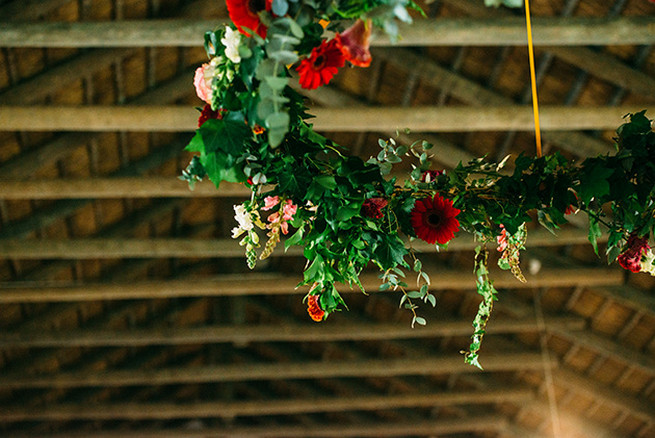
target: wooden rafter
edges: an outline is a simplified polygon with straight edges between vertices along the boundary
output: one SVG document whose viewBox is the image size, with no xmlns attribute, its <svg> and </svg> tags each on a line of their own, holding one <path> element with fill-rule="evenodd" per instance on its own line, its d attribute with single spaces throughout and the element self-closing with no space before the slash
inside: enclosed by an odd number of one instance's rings
<svg viewBox="0 0 655 438">
<path fill-rule="evenodd" d="M 289 426 L 273 425 L 253 427 L 240 427 L 202 428 L 198 430 L 188 429 L 149 429 L 133 431 L 124 429 L 117 431 L 93 431 L 94 438 L 205 438 L 209 436 L 219 438 L 225 438 L 237 436 L 247 436 L 291 438 L 351 437 L 385 437 L 415 435 L 445 435 L 479 431 L 496 430 L 503 430 L 507 425 L 507 419 L 495 415 L 469 417 L 465 422 L 458 418 L 454 419 L 384 422 L 352 425 L 348 424 L 309 424 L 302 426 Z M 88 432 L 79 434 L 68 432 L 63 434 L 47 435 L 51 438 L 78 438 L 88 436 Z M 21 435 L 13 434 L 7 438 L 21 438 Z"/>
<path fill-rule="evenodd" d="M 187 367 L 183 368 L 135 369 L 108 370 L 104 372 L 62 372 L 50 375 L 35 375 L 31 376 L 3 374 L 0 378 L 0 388 L 20 388 L 65 387 L 150 385 L 240 381 L 348 377 L 385 377 L 401 375 L 421 375 L 460 372 L 479 372 L 475 367 L 464 367 L 462 357 L 457 355 L 448 357 L 441 356 L 417 357 L 409 361 L 405 359 L 363 359 L 344 361 L 310 361 L 279 363 L 257 363 Z M 486 355 L 484 359 L 485 372 L 525 370 L 541 370 L 545 366 L 557 366 L 556 359 L 545 365 L 540 353 L 508 353 L 501 355 Z"/>
<path fill-rule="evenodd" d="M 34 259 L 137 258 L 185 257 L 200 258 L 243 257 L 244 250 L 235 239 L 152 238 L 148 239 L 139 239 L 103 238 L 99 237 L 83 239 L 0 239 L 0 257 L 20 259 Z M 567 228 L 559 231 L 557 237 L 542 228 L 530 233 L 529 240 L 531 247 L 545 247 L 588 243 L 586 234 L 575 229 Z M 463 236 L 449 244 L 449 251 L 473 250 L 480 243 Z M 435 252 L 433 246 L 423 242 L 414 242 L 412 245 L 415 251 L 425 253 Z M 293 247 L 286 251 L 280 251 L 279 256 L 299 256 L 303 252 L 298 248 Z M 598 241 L 606 241 L 606 237 Z"/>
<path fill-rule="evenodd" d="M 117 283 L 51 287 L 19 287 L 3 288 L 0 297 L 0 303 L 80 301 L 163 298 L 182 297 L 258 295 L 282 295 L 306 293 L 305 289 L 296 289 L 297 280 L 281 274 L 252 274 L 244 278 L 242 275 L 227 275 L 204 280 L 176 280 L 121 284 Z M 623 274 L 617 269 L 609 268 L 589 268 L 565 269 L 543 268 L 538 275 L 526 274 L 527 283 L 518 282 L 508 271 L 494 273 L 494 283 L 497 288 L 516 288 L 586 286 L 615 286 L 623 283 Z M 440 279 L 429 286 L 432 290 L 474 289 L 475 279 L 467 269 L 453 270 L 439 270 L 427 269 L 431 277 Z M 362 283 L 367 290 L 377 290 L 381 281 L 376 274 L 364 274 L 361 278 Z M 349 287 L 342 285 L 337 288 L 344 292 L 353 292 Z"/>
<path fill-rule="evenodd" d="M 431 106 L 415 107 L 316 108 L 311 111 L 317 116 L 314 126 L 317 131 L 366 132 L 371 131 L 384 132 L 396 129 L 410 129 L 416 132 L 466 132 L 492 130 L 534 130 L 534 124 L 531 106 L 515 106 L 478 107 L 462 106 L 436 107 Z M 30 107 L 0 106 L 0 130 L 39 131 L 83 130 L 88 131 L 151 131 L 184 132 L 193 131 L 197 126 L 197 113 L 193 108 L 173 106 L 68 106 Z M 623 122 L 622 117 L 626 114 L 641 111 L 645 105 L 632 104 L 618 107 L 590 107 L 544 106 L 540 109 L 541 127 L 545 130 L 590 129 L 613 130 Z"/>
<path fill-rule="evenodd" d="M 0 347 L 24 347 L 119 346 L 172 345 L 190 343 L 207 343 L 230 342 L 238 343 L 259 342 L 321 342 L 351 340 L 377 340 L 411 338 L 430 338 L 446 336 L 468 336 L 471 331 L 470 323 L 462 320 L 452 321 L 437 320 L 418 330 L 405 325 L 385 323 L 343 323 L 335 326 L 323 327 L 303 324 L 249 325 L 192 327 L 186 328 L 139 329 L 122 331 L 112 330 L 84 329 L 61 332 L 34 332 L 6 333 L 0 334 Z M 488 333 L 492 334 L 534 332 L 539 330 L 534 317 L 520 320 L 510 319 L 497 319 L 489 326 Z M 546 319 L 547 326 L 561 326 L 566 329 L 579 330 L 585 328 L 585 320 L 575 317 L 559 317 Z"/>
<path fill-rule="evenodd" d="M 34 408 L 18 407 L 3 409 L 0 413 L 0 421 L 36 421 L 51 420 L 58 421 L 81 420 L 107 420 L 120 419 L 143 420 L 184 418 L 280 415 L 290 415 L 302 413 L 329 412 L 447 406 L 463 404 L 516 403 L 528 402 L 534 398 L 534 393 L 531 389 L 523 387 L 511 387 L 485 391 L 453 391 L 425 394 L 426 393 L 397 395 L 337 397 L 314 397 L 303 399 L 288 400 L 222 401 L 208 401 L 185 404 L 173 403 L 137 403 L 89 405 L 83 407 L 76 404 Z"/>
<path fill-rule="evenodd" d="M 85 47 L 202 46 L 204 31 L 224 24 L 220 20 L 206 21 L 180 19 L 166 20 L 61 23 L 57 22 L 6 24 L 0 32 L 0 47 Z M 568 17 L 564 18 L 536 17 L 533 22 L 534 45 L 577 45 L 650 44 L 655 43 L 655 20 L 646 16 L 612 18 L 598 17 Z M 517 17 L 480 19 L 472 18 L 455 18 L 417 21 L 410 27 L 402 26 L 400 32 L 403 37 L 397 44 L 409 46 L 450 45 L 475 45 L 479 46 L 510 45 L 526 45 L 525 22 Z M 380 37 L 373 40 L 373 45 L 386 46 L 391 44 L 388 38 Z"/>
</svg>

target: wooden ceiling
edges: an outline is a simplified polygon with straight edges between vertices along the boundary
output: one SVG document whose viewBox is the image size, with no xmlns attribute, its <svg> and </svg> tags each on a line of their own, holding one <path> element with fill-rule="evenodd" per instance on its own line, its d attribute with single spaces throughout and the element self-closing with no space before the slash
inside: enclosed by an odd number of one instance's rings
<svg viewBox="0 0 655 438">
<path fill-rule="evenodd" d="M 644 274 L 630 274 L 597 258 L 587 243 L 581 214 L 556 238 L 532 226 L 523 260 L 529 283 L 522 284 L 495 269 L 492 275 L 501 295 L 482 350 L 483 372 L 466 365 L 459 351 L 466 348 L 478 302 L 471 273 L 473 241 L 466 234 L 453 242 L 448 253 L 434 254 L 427 245 L 420 247 L 438 299 L 437 309 L 421 309 L 428 326 L 410 329 L 410 314 L 398 309 L 399 295 L 375 290 L 379 280 L 373 271 L 362 279 L 371 294 L 345 293 L 349 308 L 318 325 L 308 318 L 297 285 L 304 264 L 299 251 L 280 252 L 253 272 L 247 271 L 241 249 L 229 236 L 234 223 L 232 206 L 248 195 L 242 186 L 200 184 L 192 193 L 178 177 L 190 158 L 182 149 L 193 133 L 200 103 L 192 87 L 193 70 L 206 59 L 201 44 L 203 32 L 226 20 L 225 3 L 213 0 L 0 0 L 0 436 L 187 437 L 257 436 L 266 437 L 401 437 L 570 438 L 655 437 L 655 281 Z M 483 7 L 483 0 L 441 0 L 424 5 L 429 18 L 406 30 L 399 47 L 376 38 L 370 69 L 344 68 L 329 86 L 308 94 L 317 127 L 364 158 L 376 152 L 377 140 L 400 129 L 400 141 L 424 138 L 435 144 L 434 166 L 448 168 L 481 154 L 495 159 L 534 151 L 527 52 L 521 11 Z M 532 0 L 544 147 L 575 159 L 612 151 L 612 135 L 625 113 L 646 108 L 655 116 L 655 5 L 645 0 Z"/>
</svg>

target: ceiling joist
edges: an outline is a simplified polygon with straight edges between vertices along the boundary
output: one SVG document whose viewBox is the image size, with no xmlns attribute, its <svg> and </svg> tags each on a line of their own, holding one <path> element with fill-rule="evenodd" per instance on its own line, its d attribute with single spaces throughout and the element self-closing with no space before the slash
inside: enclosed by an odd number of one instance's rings
<svg viewBox="0 0 655 438">
<path fill-rule="evenodd" d="M 175 280 L 120 284 L 116 283 L 74 285 L 55 287 L 8 287 L 0 289 L 0 303 L 80 301 L 168 298 L 179 297 L 305 294 L 306 288 L 296 289 L 298 280 L 282 274 L 251 274 L 246 276 L 235 274 L 201 280 Z M 518 282 L 508 271 L 493 272 L 494 284 L 497 288 L 519 288 L 584 286 L 616 286 L 623 283 L 623 273 L 616 269 L 608 268 L 591 268 L 559 269 L 545 267 L 536 275 L 526 274 L 527 283 Z M 432 281 L 430 290 L 441 290 L 475 289 L 475 277 L 466 269 L 435 270 L 427 269 Z M 381 285 L 377 274 L 363 274 L 360 281 L 368 291 L 375 291 Z M 345 293 L 355 292 L 346 285 L 338 285 L 337 289 Z"/>
<path fill-rule="evenodd" d="M 154 47 L 171 46 L 188 47 L 202 46 L 204 32 L 226 23 L 220 20 L 199 20 L 177 19 L 165 20 L 95 22 L 51 22 L 29 23 L 4 23 L 0 33 L 0 47 Z M 532 23 L 534 45 L 610 45 L 651 44 L 655 42 L 655 19 L 647 16 L 609 17 L 535 17 Z M 401 38 L 397 44 L 408 46 L 473 46 L 526 45 L 525 21 L 520 17 L 496 18 L 450 18 L 446 20 L 420 20 L 409 26 L 400 26 Z M 372 45 L 387 46 L 391 44 L 387 37 L 373 38 Z"/>
<path fill-rule="evenodd" d="M 313 108 L 312 112 L 317 118 L 312 121 L 316 130 L 331 132 L 383 132 L 409 129 L 416 132 L 467 132 L 499 130 L 533 131 L 534 127 L 532 107 L 524 105 L 508 106 L 389 107 L 325 108 Z M 0 106 L 0 131 L 134 131 L 187 132 L 196 130 L 198 114 L 193 108 L 184 106 L 153 106 L 126 105 L 122 106 L 50 106 L 44 107 Z M 648 104 L 632 104 L 624 106 L 592 106 L 576 107 L 543 105 L 540 110 L 541 128 L 545 130 L 614 130 L 622 123 L 624 114 L 639 112 Z"/>
<path fill-rule="evenodd" d="M 340 323 L 336 325 L 322 326 L 303 324 L 248 325 L 162 328 L 154 329 L 135 329 L 126 331 L 93 329 L 82 329 L 63 332 L 49 331 L 6 333 L 0 334 L 0 347 L 62 347 L 81 346 L 85 347 L 100 346 L 127 346 L 168 345 L 229 342 L 239 344 L 251 342 L 322 342 L 352 340 L 376 340 L 414 338 L 429 338 L 449 336 L 469 336 L 471 331 L 471 324 L 463 320 L 450 321 L 436 320 L 425 326 L 413 328 L 407 325 L 386 323 Z M 495 319 L 489 326 L 487 332 L 491 334 L 537 332 L 539 328 L 534 318 L 517 319 Z M 586 324 L 583 319 L 575 317 L 555 317 L 546 319 L 546 327 L 561 327 L 571 330 L 582 330 Z"/>
<path fill-rule="evenodd" d="M 50 375 L 3 374 L 0 378 L 0 388 L 23 388 L 108 386 L 150 385 L 265 380 L 353 377 L 386 377 L 408 375 L 422 375 L 450 373 L 480 372 L 477 368 L 464 366 L 463 356 L 451 356 L 437 355 L 428 357 L 413 357 L 410 362 L 406 358 L 390 359 L 371 359 L 260 363 L 251 362 L 226 365 L 164 368 L 152 369 L 126 369 L 89 372 L 85 371 L 61 372 Z M 544 366 L 557 366 L 557 359 L 544 362 L 541 353 L 505 353 L 501 355 L 486 355 L 481 362 L 486 372 L 525 370 L 543 370 Z"/>
</svg>

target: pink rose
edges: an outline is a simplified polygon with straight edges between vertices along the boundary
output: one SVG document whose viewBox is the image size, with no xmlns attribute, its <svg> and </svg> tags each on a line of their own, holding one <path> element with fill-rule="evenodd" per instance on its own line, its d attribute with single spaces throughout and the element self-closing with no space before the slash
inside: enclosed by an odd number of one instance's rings
<svg viewBox="0 0 655 438">
<path fill-rule="evenodd" d="M 214 73 L 215 68 L 208 63 L 206 63 L 196 69 L 194 77 L 194 84 L 198 97 L 207 103 L 211 105 L 211 84 Z"/>
</svg>

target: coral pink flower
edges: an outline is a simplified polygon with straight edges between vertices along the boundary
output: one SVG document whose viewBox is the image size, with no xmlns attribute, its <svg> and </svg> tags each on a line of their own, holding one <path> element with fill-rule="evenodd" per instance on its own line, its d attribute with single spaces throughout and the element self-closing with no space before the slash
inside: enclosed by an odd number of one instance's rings
<svg viewBox="0 0 655 438">
<path fill-rule="evenodd" d="M 265 206 L 261 208 L 263 209 L 261 210 L 267 211 L 274 207 L 275 206 L 279 203 L 279 198 L 278 196 L 270 197 L 272 196 L 267 196 L 264 200 Z"/>
<path fill-rule="evenodd" d="M 293 214 L 294 216 L 297 211 L 297 206 L 293 204 L 292 200 L 287 200 L 284 206 L 283 207 L 283 220 L 285 221 L 289 221 L 293 219 Z"/>
<path fill-rule="evenodd" d="M 362 214 L 367 217 L 378 219 L 384 216 L 382 209 L 388 205 L 388 201 L 383 198 L 378 197 L 376 198 L 371 198 L 365 200 L 362 206 Z"/>
<path fill-rule="evenodd" d="M 505 228 L 501 223 L 500 227 L 502 230 L 499 236 L 497 236 L 497 240 L 498 246 L 497 250 L 500 252 L 504 252 L 508 246 L 507 233 L 507 232 Z"/>
<path fill-rule="evenodd" d="M 461 211 L 453 207 L 451 200 L 443 198 L 436 193 L 433 198 L 425 198 L 417 200 L 410 216 L 411 223 L 418 238 L 432 244 L 436 243 L 445 244 L 449 241 L 454 238 L 454 233 L 459 230 L 459 223 L 456 217 Z"/>
<path fill-rule="evenodd" d="M 210 63 L 206 63 L 196 69 L 194 77 L 194 84 L 198 97 L 202 100 L 211 105 L 211 84 L 215 69 Z"/>
<path fill-rule="evenodd" d="M 639 237 L 635 234 L 631 234 L 628 239 L 625 249 L 618 257 L 618 262 L 623 268 L 632 272 L 640 272 L 642 255 L 646 254 L 650 248 L 648 244 L 648 239 L 645 237 Z"/>
<path fill-rule="evenodd" d="M 327 84 L 338 71 L 338 69 L 344 66 L 345 60 L 334 39 L 327 42 L 323 40 L 320 46 L 314 48 L 308 58 L 304 59 L 296 69 L 300 75 L 299 81 L 302 87 L 306 89 L 315 89 L 323 85 Z"/>
<path fill-rule="evenodd" d="M 227 0 L 226 2 L 230 18 L 241 33 L 249 37 L 251 35 L 245 28 L 255 31 L 261 38 L 266 38 L 267 31 L 267 27 L 262 24 L 259 17 L 259 13 L 265 10 L 271 11 L 272 0 Z"/>
<path fill-rule="evenodd" d="M 307 302 L 308 306 L 308 312 L 313 321 L 320 322 L 324 319 L 325 311 L 321 309 L 320 304 L 320 295 L 310 295 Z"/>
<path fill-rule="evenodd" d="M 369 67 L 372 58 L 369 50 L 372 28 L 372 23 L 370 19 L 365 20 L 358 19 L 352 26 L 341 33 L 336 34 L 335 39 L 337 42 L 338 46 L 345 58 L 353 64 L 360 67 Z"/>
</svg>

